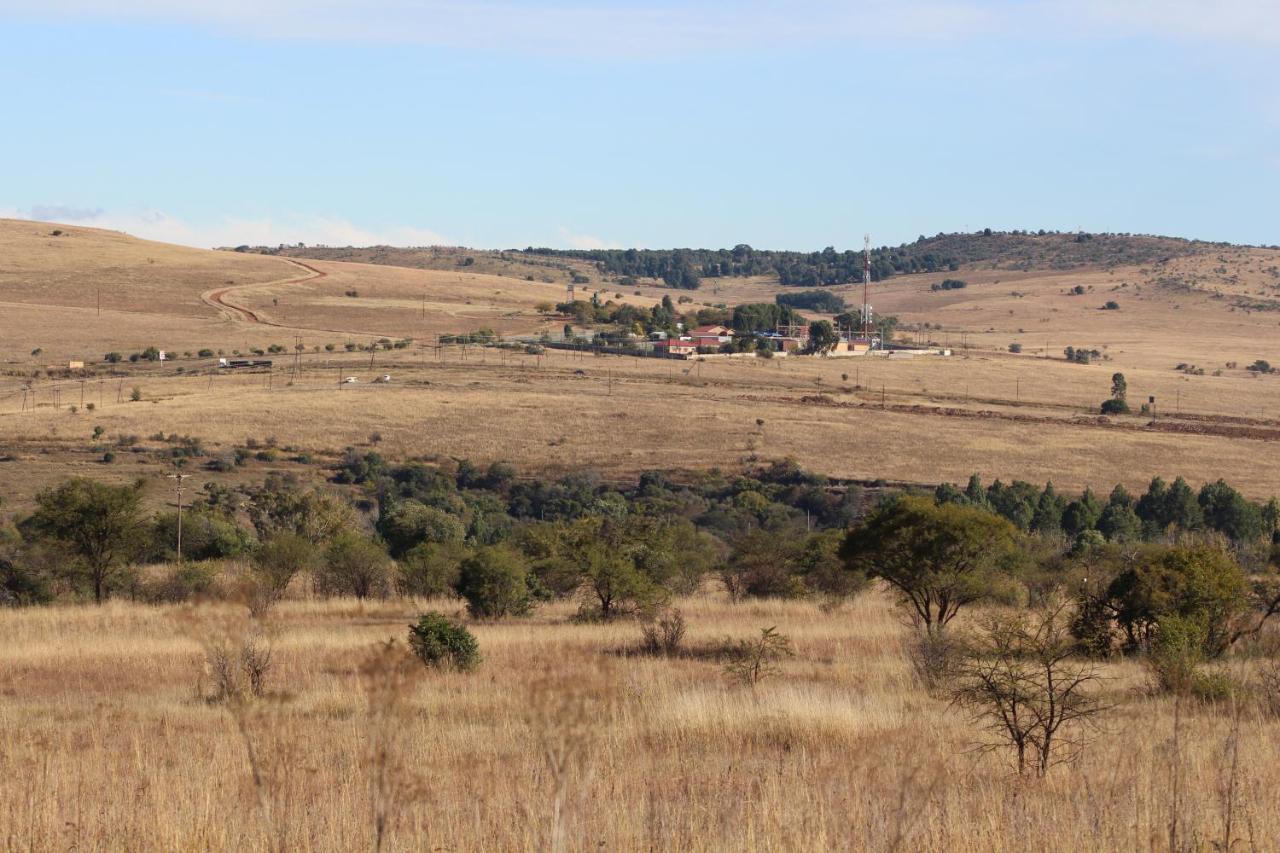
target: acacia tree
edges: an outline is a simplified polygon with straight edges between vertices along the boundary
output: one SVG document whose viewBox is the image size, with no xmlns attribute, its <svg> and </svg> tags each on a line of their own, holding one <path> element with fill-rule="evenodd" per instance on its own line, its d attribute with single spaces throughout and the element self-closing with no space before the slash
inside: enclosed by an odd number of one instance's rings
<svg viewBox="0 0 1280 853">
<path fill-rule="evenodd" d="M 1095 667 L 1088 663 L 1072 663 L 1077 645 L 1069 630 L 1066 604 L 1060 602 L 1034 614 L 1021 613 L 986 618 L 974 638 L 959 669 L 952 696 L 955 703 L 971 709 L 994 739 L 984 747 L 1008 746 L 1013 749 L 1019 775 L 1030 766 L 1042 777 L 1053 765 L 1072 760 L 1084 744 L 1096 716 L 1105 709 L 1093 689 L 1099 680 Z"/>
<path fill-rule="evenodd" d="M 118 567 L 133 558 L 144 544 L 144 530 L 140 508 L 143 486 L 141 482 L 130 485 L 111 485 L 83 478 L 72 478 L 56 487 L 42 491 L 36 496 L 37 510 L 24 524 L 27 530 L 56 544 L 67 551 L 79 568 L 83 568 L 91 584 L 95 602 L 100 603 L 109 595 L 111 581 Z"/>
<path fill-rule="evenodd" d="M 1003 584 L 1005 572 L 1020 556 L 1018 531 L 1005 519 L 978 508 L 951 503 L 939 505 L 929 498 L 903 496 L 875 510 L 861 525 L 849 532 L 839 551 L 847 569 L 882 579 L 898 591 L 915 619 L 929 636 L 940 634 L 963 606 L 994 594 Z"/>
</svg>

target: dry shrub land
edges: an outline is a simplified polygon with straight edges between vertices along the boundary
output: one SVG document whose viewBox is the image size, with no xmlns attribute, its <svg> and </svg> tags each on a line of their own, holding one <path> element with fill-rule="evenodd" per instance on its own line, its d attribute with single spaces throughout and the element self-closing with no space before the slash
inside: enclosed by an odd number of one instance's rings
<svg viewBox="0 0 1280 853">
<path fill-rule="evenodd" d="M 633 317 L 715 312 L 789 292 L 774 274 L 710 277 L 688 293 L 602 271 L 586 257 L 387 248 L 200 252 L 64 225 L 0 221 L 0 360 L 0 837 L 10 849 L 1062 850 L 1280 850 L 1280 507 L 1277 503 L 1280 380 L 1256 360 L 1276 361 L 1280 252 L 1151 239 L 936 239 L 957 268 L 890 278 L 877 286 L 876 311 L 899 317 L 899 338 L 954 347 L 953 358 L 750 358 L 687 362 L 521 347 L 437 346 L 439 334 L 561 332 L 566 281 Z M 217 371 L 218 355 L 274 358 L 271 373 Z M 173 473 L 185 473 L 183 555 L 177 556 Z M 1126 398 L 1131 413 L 1100 416 L 1101 401 Z M 1089 353 L 1087 365 L 1063 358 L 1066 346 Z M 829 288 L 856 302 L 857 286 Z"/>
<path fill-rule="evenodd" d="M 1144 677 L 1132 662 L 1106 667 L 1105 696 L 1122 704 L 1106 718 L 1104 732 L 1075 764 L 1035 781 L 1017 778 L 1003 755 L 974 755 L 975 732 L 965 715 L 921 690 L 901 649 L 904 630 L 886 599 L 876 594 L 839 609 L 773 601 L 731 604 L 716 595 L 680 602 L 690 623 L 689 644 L 698 647 L 774 625 L 793 639 L 798 654 L 777 677 L 754 688 L 729 684 L 712 661 L 618 657 L 615 652 L 637 640 L 633 624 L 575 625 L 566 606 L 530 618 L 473 627 L 486 657 L 478 674 L 428 674 L 407 685 L 390 732 L 383 732 L 359 672 L 375 642 L 397 636 L 420 608 L 452 603 L 297 602 L 283 605 L 274 619 L 271 695 L 238 709 L 197 697 L 203 654 L 195 636 L 231 616 L 226 605 L 202 605 L 197 612 L 126 604 L 13 612 L 1 622 L 5 686 L 0 807 L 7 846 L 26 849 L 367 849 L 373 844 L 378 774 L 388 773 L 397 798 L 387 834 L 387 849 L 550 849 L 558 795 L 566 849 L 1167 850 L 1176 819 L 1179 849 L 1213 849 L 1232 810 L 1234 849 L 1274 850 L 1280 827 L 1275 791 L 1280 725 L 1247 712 L 1237 729 L 1230 706 L 1195 707 L 1144 693 Z M 382 767 L 373 748 L 381 737 L 394 737 L 394 753 Z M 548 748 L 568 751 L 559 774 L 546 758 Z"/>
</svg>

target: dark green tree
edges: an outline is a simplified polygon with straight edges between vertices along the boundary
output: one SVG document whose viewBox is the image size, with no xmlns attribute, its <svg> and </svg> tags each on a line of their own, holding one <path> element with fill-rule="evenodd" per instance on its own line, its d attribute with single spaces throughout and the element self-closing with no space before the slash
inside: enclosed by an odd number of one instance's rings
<svg viewBox="0 0 1280 853">
<path fill-rule="evenodd" d="M 923 629 L 932 636 L 942 632 L 963 606 L 993 595 L 1008 583 L 1007 571 L 1021 555 L 1018 531 L 1007 521 L 978 508 L 949 504 L 940 506 L 928 498 L 903 496 L 873 511 L 864 522 L 848 533 L 839 553 L 848 570 L 885 581 L 897 591 Z"/>
<path fill-rule="evenodd" d="M 67 574 L 87 576 L 95 602 L 100 603 L 109 595 L 118 570 L 136 556 L 145 544 L 145 527 L 141 519 L 142 484 L 113 485 L 82 478 L 72 478 L 55 487 L 42 491 L 36 496 L 37 510 L 23 525 L 26 531 L 60 546 L 68 555 Z"/>
</svg>

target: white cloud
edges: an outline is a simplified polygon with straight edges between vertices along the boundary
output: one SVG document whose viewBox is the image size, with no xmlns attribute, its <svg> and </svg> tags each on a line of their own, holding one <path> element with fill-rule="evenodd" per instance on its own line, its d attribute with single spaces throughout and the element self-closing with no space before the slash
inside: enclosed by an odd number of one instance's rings
<svg viewBox="0 0 1280 853">
<path fill-rule="evenodd" d="M 562 245 L 575 249 L 591 250 L 596 249 L 613 249 L 620 248 L 619 244 L 614 243 L 592 235 L 574 233 L 562 225 L 558 230 Z"/>
<path fill-rule="evenodd" d="M 0 211 L 0 217 L 74 223 L 81 226 L 121 231 L 137 237 L 159 241 L 206 248 L 218 246 L 251 245 L 273 245 L 299 242 L 340 246 L 396 245 L 401 246 L 448 245 L 450 241 L 438 232 L 413 226 L 395 226 L 383 228 L 365 228 L 340 218 L 314 215 L 259 219 L 227 217 L 208 223 L 189 222 L 156 209 L 122 212 L 78 208 L 61 205 L 34 205 L 29 209 Z"/>
<path fill-rule="evenodd" d="M 1082 28 L 1087 32 L 1132 36 L 1153 36 L 1191 42 L 1218 42 L 1263 45 L 1280 45 L 1280 9 L 1275 0 L 1214 0 L 1213 4 L 1198 0 L 1047 0 L 1041 5 L 1047 13 L 1060 19 L 1064 25 Z"/>
<path fill-rule="evenodd" d="M 178 22 L 254 37 L 402 43 L 554 53 L 643 56 L 693 50 L 746 49 L 798 42 L 924 37 L 946 38 L 991 28 L 1001 17 L 976 0 L 736 0 L 704 0 L 697 2 L 638 0 L 621 4 L 597 4 L 582 0 L 479 0 L 257 0 L 223 0 L 217 3 L 186 0 L 0 0 L 0 12 L 63 21 L 75 17 L 147 22 Z"/>
<path fill-rule="evenodd" d="M 1269 45 L 1280 44 L 1280 19 L 1275 0 L 1216 0 L 1210 7 L 1201 0 L 696 0 L 632 0 L 628 3 L 599 4 L 578 0 L 208 0 L 0 0 L 0 13 L 61 21 L 76 17 L 126 21 L 184 23 L 252 37 L 428 44 L 470 48 L 581 54 L 645 56 L 690 50 L 747 49 L 799 43 L 845 43 L 852 47 L 882 40 L 954 38 L 987 33 L 1058 36 L 1063 34 L 1136 36 Z"/>
</svg>

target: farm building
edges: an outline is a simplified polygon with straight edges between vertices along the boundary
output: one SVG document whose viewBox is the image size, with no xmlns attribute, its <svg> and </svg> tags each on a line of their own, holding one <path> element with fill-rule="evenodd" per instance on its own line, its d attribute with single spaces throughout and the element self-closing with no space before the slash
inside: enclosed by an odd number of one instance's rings
<svg viewBox="0 0 1280 853">
<path fill-rule="evenodd" d="M 718 348 L 721 344 L 731 342 L 734 334 L 733 330 L 721 325 L 707 325 L 696 328 L 689 332 L 688 336 L 696 346 L 704 347 L 713 349 Z"/>
<path fill-rule="evenodd" d="M 691 340 L 676 339 L 675 338 L 654 342 L 654 350 L 660 352 L 665 352 L 671 355 L 687 356 L 692 356 L 697 354 L 698 344 Z"/>
</svg>

